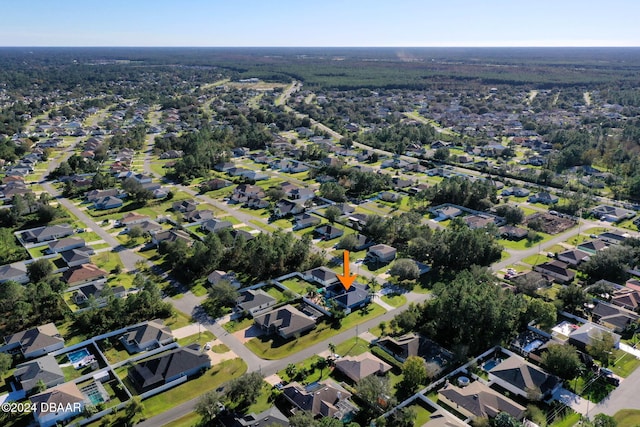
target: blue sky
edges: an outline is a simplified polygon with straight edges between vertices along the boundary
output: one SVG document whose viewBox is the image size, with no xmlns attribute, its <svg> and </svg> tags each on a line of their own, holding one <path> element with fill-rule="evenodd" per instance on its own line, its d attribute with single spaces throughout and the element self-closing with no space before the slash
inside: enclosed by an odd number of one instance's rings
<svg viewBox="0 0 640 427">
<path fill-rule="evenodd" d="M 637 23 L 640 12 L 640 0 L 335 0 L 171 0 L 27 0 L 3 2 L 0 30 L 0 45 L 5 46 L 640 46 L 640 30 Z"/>
</svg>

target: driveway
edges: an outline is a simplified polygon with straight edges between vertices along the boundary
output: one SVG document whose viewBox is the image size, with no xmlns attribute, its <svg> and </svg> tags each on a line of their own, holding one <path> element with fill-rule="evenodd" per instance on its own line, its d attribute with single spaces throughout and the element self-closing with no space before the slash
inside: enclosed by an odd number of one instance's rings
<svg viewBox="0 0 640 427">
<path fill-rule="evenodd" d="M 640 369 L 636 369 L 631 375 L 624 379 L 616 389 L 606 398 L 590 410 L 590 414 L 596 415 L 594 414 L 603 413 L 612 416 L 620 410 L 623 409 L 640 409 Z"/>
</svg>

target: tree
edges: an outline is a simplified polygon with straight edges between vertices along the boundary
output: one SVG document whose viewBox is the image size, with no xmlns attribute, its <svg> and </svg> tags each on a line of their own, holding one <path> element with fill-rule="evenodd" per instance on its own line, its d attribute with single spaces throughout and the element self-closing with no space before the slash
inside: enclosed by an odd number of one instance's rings
<svg viewBox="0 0 640 427">
<path fill-rule="evenodd" d="M 441 148 L 436 149 L 433 155 L 433 159 L 439 161 L 446 161 L 449 159 L 450 155 L 450 151 L 449 149 L 445 147 L 441 147 Z"/>
<path fill-rule="evenodd" d="M 218 301 L 222 305 L 226 307 L 230 307 L 234 306 L 236 302 L 239 295 L 238 291 L 233 287 L 229 281 L 225 280 L 222 280 L 212 286 L 209 293 L 209 297 Z"/>
<path fill-rule="evenodd" d="M 415 261 L 405 258 L 396 260 L 389 272 L 390 275 L 398 277 L 399 280 L 414 280 L 418 278 L 420 273 Z"/>
<path fill-rule="evenodd" d="M 594 255 L 582 266 L 582 270 L 589 276 L 590 282 L 595 282 L 602 279 L 619 283 L 626 281 L 627 277 L 627 271 L 630 265 L 634 265 L 635 261 L 633 255 L 633 251 L 630 251 L 628 247 L 616 245 L 613 245 L 605 251 L 599 251 Z"/>
<path fill-rule="evenodd" d="M 426 384 L 428 377 L 424 359 L 418 356 L 409 356 L 403 364 L 402 369 L 403 379 L 398 385 L 399 392 L 400 396 L 405 397 L 409 396 L 415 393 L 422 385 Z"/>
<path fill-rule="evenodd" d="M 538 298 L 533 298 L 528 302 L 526 315 L 527 319 L 533 320 L 537 321 L 538 325 L 545 329 L 552 327 L 556 323 L 557 317 L 557 312 L 556 307 L 553 303 L 544 301 Z"/>
<path fill-rule="evenodd" d="M 141 227 L 137 225 L 131 227 L 128 232 L 128 237 L 130 241 L 132 241 L 140 237 L 142 237 L 143 233 L 144 233 Z"/>
<path fill-rule="evenodd" d="M 125 413 L 128 420 L 130 424 L 134 424 L 133 420 L 136 415 L 141 413 L 144 409 L 144 404 L 143 406 L 142 400 L 140 396 L 132 396 L 125 407 Z"/>
<path fill-rule="evenodd" d="M 574 313 L 577 309 L 581 309 L 583 305 L 586 301 L 586 295 L 582 288 L 573 283 L 568 286 L 565 286 L 559 291 L 557 296 L 560 301 L 561 299 L 564 309 Z"/>
<path fill-rule="evenodd" d="M 362 378 L 356 385 L 357 394 L 363 401 L 367 403 L 370 408 L 376 409 L 380 407 L 379 400 L 380 398 L 389 399 L 389 396 L 393 395 L 389 378 L 385 376 L 381 377 L 376 375 L 369 375 L 369 376 Z M 386 407 L 390 406 L 393 403 L 388 401 Z"/>
<path fill-rule="evenodd" d="M 504 204 L 506 205 L 501 205 L 496 207 L 496 213 L 501 216 L 505 218 L 506 222 L 513 225 L 522 223 L 525 217 L 524 212 L 521 208 L 510 205 Z"/>
<path fill-rule="evenodd" d="M 283 189 L 279 187 L 271 187 L 266 191 L 266 195 L 272 202 L 276 202 L 283 198 L 285 195 L 285 193 Z"/>
<path fill-rule="evenodd" d="M 539 426 L 542 427 L 546 427 L 547 423 L 547 418 L 545 413 L 538 407 L 532 404 L 528 404 L 526 412 L 526 417 L 531 420 Z"/>
<path fill-rule="evenodd" d="M 349 234 L 345 236 L 339 241 L 339 242 L 337 246 L 338 249 L 343 249 L 351 251 L 354 250 L 357 244 L 357 239 L 355 234 Z"/>
<path fill-rule="evenodd" d="M 590 337 L 590 344 L 586 348 L 587 352 L 595 359 L 601 362 L 603 366 L 608 367 L 613 358 L 614 338 L 612 334 L 608 332 L 600 332 L 599 334 Z"/>
<path fill-rule="evenodd" d="M 345 188 L 338 184 L 334 182 L 326 182 L 321 184 L 319 191 L 321 197 L 331 200 L 335 202 L 342 202 L 346 200 L 345 194 L 346 192 Z"/>
<path fill-rule="evenodd" d="M 48 276 L 53 273 L 54 267 L 52 263 L 47 259 L 38 259 L 32 263 L 27 266 L 27 274 L 31 283 L 37 283 Z"/>
<path fill-rule="evenodd" d="M 334 205 L 328 207 L 325 211 L 325 218 L 331 222 L 329 223 L 333 223 L 339 218 L 341 214 L 341 210 L 336 206 L 332 206 Z"/>
<path fill-rule="evenodd" d="M 306 411 L 296 411 L 295 414 L 289 417 L 289 423 L 291 427 L 318 427 L 317 422 L 314 417 L 310 412 Z"/>
<path fill-rule="evenodd" d="M 492 427 L 521 427 L 522 425 L 518 420 L 509 414 L 505 412 L 500 412 L 491 422 Z"/>
<path fill-rule="evenodd" d="M 601 413 L 599 413 L 594 417 L 593 424 L 594 427 L 617 427 L 618 424 L 615 418 L 611 416 Z"/>
<path fill-rule="evenodd" d="M 0 377 L 3 377 L 11 368 L 13 360 L 11 355 L 7 353 L 0 353 Z"/>
<path fill-rule="evenodd" d="M 542 356 L 542 364 L 552 373 L 557 376 L 566 380 L 569 380 L 577 376 L 583 368 L 576 348 L 570 345 L 561 345 L 550 345 L 547 350 Z"/>
<path fill-rule="evenodd" d="M 229 382 L 226 393 L 227 398 L 233 402 L 238 402 L 238 405 L 251 405 L 256 401 L 262 390 L 262 387 L 264 383 L 262 375 L 258 372 L 252 372 L 250 373 L 246 373 L 237 378 L 234 379 Z"/>
<path fill-rule="evenodd" d="M 210 391 L 201 396 L 197 403 L 195 407 L 195 412 L 202 417 L 207 424 L 214 420 L 219 413 L 220 413 L 223 406 L 222 403 L 223 398 L 222 394 L 216 391 Z"/>
<path fill-rule="evenodd" d="M 396 427 L 413 427 L 415 421 L 417 417 L 417 413 L 415 409 L 409 406 L 404 407 L 396 410 L 389 416 L 388 425 Z"/>
</svg>

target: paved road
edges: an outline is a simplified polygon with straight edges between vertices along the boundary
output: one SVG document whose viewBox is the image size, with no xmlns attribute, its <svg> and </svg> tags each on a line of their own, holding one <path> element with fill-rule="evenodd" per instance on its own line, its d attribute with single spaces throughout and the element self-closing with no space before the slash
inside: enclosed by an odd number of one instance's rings
<svg viewBox="0 0 640 427">
<path fill-rule="evenodd" d="M 590 409 L 588 414 L 590 417 L 600 413 L 603 413 L 612 416 L 622 409 L 640 409 L 640 369 L 636 369 L 631 375 L 624 379 L 616 389 L 604 400 Z"/>
<path fill-rule="evenodd" d="M 352 329 L 333 336 L 283 359 L 275 360 L 268 360 L 260 359 L 252 353 L 234 337 L 217 324 L 207 324 L 207 319 L 197 318 L 206 327 L 213 332 L 217 337 L 237 354 L 246 354 L 242 357 L 247 363 L 249 372 L 259 371 L 266 377 L 283 369 L 290 363 L 297 363 L 327 350 L 329 343 L 339 343 L 355 336 L 357 331 L 361 334 L 376 326 L 382 321 L 389 321 L 396 315 L 406 308 L 408 303 L 376 318 L 365 322 Z M 166 424 L 184 416 L 193 411 L 198 401 L 197 397 L 137 425 L 144 427 L 154 427 Z M 407 300 L 413 303 L 420 303 L 430 298 L 431 294 L 408 293 Z"/>
</svg>

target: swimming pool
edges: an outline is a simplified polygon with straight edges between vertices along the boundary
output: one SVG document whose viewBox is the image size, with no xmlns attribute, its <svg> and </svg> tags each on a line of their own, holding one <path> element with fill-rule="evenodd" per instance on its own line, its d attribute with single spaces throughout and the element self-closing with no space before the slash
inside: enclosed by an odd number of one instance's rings
<svg viewBox="0 0 640 427">
<path fill-rule="evenodd" d="M 543 341 L 536 339 L 526 344 L 522 349 L 524 352 L 528 353 L 536 349 L 542 345 Z"/>
<path fill-rule="evenodd" d="M 75 364 L 81 361 L 85 358 L 90 354 L 88 350 L 85 348 L 81 349 L 68 354 L 68 358 L 70 362 L 70 363 Z"/>
<path fill-rule="evenodd" d="M 104 387 L 100 382 L 93 382 L 81 388 L 81 392 L 85 395 L 94 406 L 109 400 L 109 396 Z"/>
<path fill-rule="evenodd" d="M 502 362 L 502 360 L 498 359 L 491 359 L 489 360 L 483 364 L 483 369 L 488 372 L 489 371 Z"/>
</svg>

